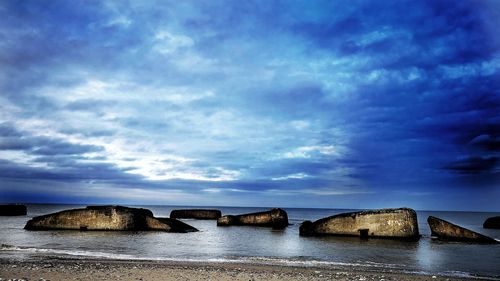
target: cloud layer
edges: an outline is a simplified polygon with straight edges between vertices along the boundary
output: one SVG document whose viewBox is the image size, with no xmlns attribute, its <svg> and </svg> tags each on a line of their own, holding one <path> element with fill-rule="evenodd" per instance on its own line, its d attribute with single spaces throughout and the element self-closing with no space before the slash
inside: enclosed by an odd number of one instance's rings
<svg viewBox="0 0 500 281">
<path fill-rule="evenodd" d="M 176 2 L 154 1 L 136 2 L 3 1 L 0 5 L 0 130 L 0 197 L 5 201 L 105 202 L 214 205 L 272 205 L 306 207 L 367 208 L 405 205 L 416 208 L 497 210 L 500 196 L 500 38 L 496 34 L 500 27 L 500 5 L 495 1 L 456 2 L 446 1 L 333 2 L 329 1 L 244 1 Z"/>
</svg>

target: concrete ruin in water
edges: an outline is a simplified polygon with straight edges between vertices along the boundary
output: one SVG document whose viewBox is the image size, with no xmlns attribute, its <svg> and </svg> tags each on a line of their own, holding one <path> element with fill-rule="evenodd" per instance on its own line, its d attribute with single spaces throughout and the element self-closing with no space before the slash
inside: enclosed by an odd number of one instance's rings
<svg viewBox="0 0 500 281">
<path fill-rule="evenodd" d="M 362 211 L 358 212 L 344 213 L 320 219 L 314 222 L 308 221 L 303 222 L 299 230 L 301 236 L 322 236 L 326 235 L 339 236 L 355 236 L 363 238 L 385 238 L 409 240 L 418 240 L 420 237 L 418 227 L 417 216 L 414 210 L 407 208 L 400 208 L 396 209 L 385 209 Z"/>
</svg>

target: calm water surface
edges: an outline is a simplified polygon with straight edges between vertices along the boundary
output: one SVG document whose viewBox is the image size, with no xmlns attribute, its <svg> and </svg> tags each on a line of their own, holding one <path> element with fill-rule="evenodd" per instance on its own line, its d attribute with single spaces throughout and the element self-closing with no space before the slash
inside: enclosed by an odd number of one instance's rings
<svg viewBox="0 0 500 281">
<path fill-rule="evenodd" d="M 461 243 L 447 243 L 430 240 L 430 232 L 426 219 L 430 214 L 498 239 L 500 238 L 500 230 L 483 229 L 482 224 L 487 217 L 500 215 L 500 213 L 417 211 L 420 231 L 422 238 L 417 242 L 408 242 L 376 239 L 362 240 L 355 238 L 323 237 L 299 237 L 298 230 L 301 221 L 312 220 L 352 210 L 327 209 L 301 209 L 285 208 L 288 214 L 291 226 L 283 230 L 247 226 L 239 227 L 217 227 L 214 220 L 182 220 L 199 229 L 199 232 L 183 234 L 155 232 L 91 232 L 69 231 L 25 231 L 23 228 L 27 220 L 34 216 L 82 206 L 58 205 L 29 205 L 27 217 L 0 217 L 0 244 L 0 257 L 16 259 L 42 259 L 48 256 L 66 256 L 123 259 L 218 261 L 260 262 L 307 266 L 312 265 L 345 265 L 354 264 L 359 266 L 378 267 L 388 270 L 422 272 L 434 274 L 491 276 L 500 278 L 500 245 L 484 245 Z M 263 208 L 209 207 L 219 209 L 225 214 L 237 214 L 266 210 Z M 152 210 L 157 217 L 167 217 L 172 209 L 191 207 L 160 206 L 141 206 Z"/>
</svg>

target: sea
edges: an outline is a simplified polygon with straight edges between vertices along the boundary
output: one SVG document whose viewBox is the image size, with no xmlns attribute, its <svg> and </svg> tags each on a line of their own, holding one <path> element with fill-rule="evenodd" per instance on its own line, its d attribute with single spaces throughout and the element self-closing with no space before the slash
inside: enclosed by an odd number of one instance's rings
<svg viewBox="0 0 500 281">
<path fill-rule="evenodd" d="M 288 214 L 290 226 L 282 230 L 276 230 L 264 227 L 243 226 L 217 227 L 215 220 L 198 220 L 186 219 L 182 220 L 200 230 L 192 233 L 138 232 L 72 231 L 28 231 L 23 229 L 24 225 L 32 217 L 68 209 L 86 207 L 82 205 L 28 205 L 28 216 L 0 217 L 0 258 L 5 259 L 31 261 L 50 259 L 107 259 L 130 260 L 214 262 L 269 264 L 306 267 L 333 267 L 354 266 L 376 271 L 400 272 L 500 280 L 500 244 L 495 245 L 452 242 L 442 242 L 431 239 L 429 226 L 426 221 L 428 216 L 432 215 L 500 240 L 500 230 L 481 228 L 486 217 L 499 216 L 500 212 L 471 212 L 417 211 L 421 239 L 415 242 L 381 239 L 372 239 L 364 240 L 354 237 L 299 237 L 299 226 L 305 220 L 315 220 L 336 214 L 359 210 L 326 209 L 284 208 Z M 262 211 L 270 208 L 209 206 L 204 208 L 219 209 L 224 214 L 241 214 Z M 172 209 L 201 208 L 193 206 L 130 206 L 150 209 L 158 217 L 168 217 Z"/>
</svg>

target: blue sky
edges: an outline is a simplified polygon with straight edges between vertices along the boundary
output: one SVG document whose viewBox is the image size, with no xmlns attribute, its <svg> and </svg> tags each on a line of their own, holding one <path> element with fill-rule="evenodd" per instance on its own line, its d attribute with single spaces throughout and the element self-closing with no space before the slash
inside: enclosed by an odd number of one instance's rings
<svg viewBox="0 0 500 281">
<path fill-rule="evenodd" d="M 353 208 L 407 207 L 438 210 L 499 210 L 500 192 L 500 2 L 494 1 L 1 1 L 0 7 L 0 202 L 37 202 L 262 206 Z"/>
</svg>

